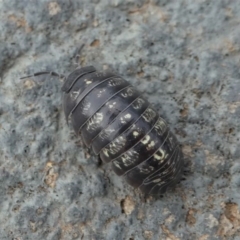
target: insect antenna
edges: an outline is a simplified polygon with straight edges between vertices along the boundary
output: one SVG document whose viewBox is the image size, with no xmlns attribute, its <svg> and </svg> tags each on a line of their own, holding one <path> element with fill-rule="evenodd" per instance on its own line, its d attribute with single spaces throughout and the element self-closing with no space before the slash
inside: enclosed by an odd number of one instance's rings
<svg viewBox="0 0 240 240">
<path fill-rule="evenodd" d="M 37 76 L 41 75 L 48 74 L 52 76 L 57 76 L 57 77 L 66 79 L 66 77 L 64 75 L 56 73 L 57 72 L 49 71 L 45 71 L 43 72 L 38 72 L 31 75 L 25 76 L 20 78 L 20 79 L 24 79 Z"/>
</svg>

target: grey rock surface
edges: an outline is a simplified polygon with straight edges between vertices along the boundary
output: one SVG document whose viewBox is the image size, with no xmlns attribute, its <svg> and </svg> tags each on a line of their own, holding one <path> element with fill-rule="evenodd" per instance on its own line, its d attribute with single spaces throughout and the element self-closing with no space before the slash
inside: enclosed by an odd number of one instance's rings
<svg viewBox="0 0 240 240">
<path fill-rule="evenodd" d="M 222 0 L 217 1 L 163 0 L 136 1 L 104 0 L 34 1 L 0 0 L 0 147 L 0 240 L 24 240 L 31 239 L 64 240 L 73 239 L 140 240 L 144 239 L 171 240 L 214 240 L 219 239 L 240 240 L 240 232 L 240 100 L 240 5 L 238 1 Z M 76 67 L 75 61 L 81 66 L 92 65 L 99 69 L 113 69 L 129 81 L 145 94 L 167 121 L 181 143 L 185 156 L 187 174 L 177 188 L 167 193 L 160 199 L 142 199 L 138 192 L 130 187 L 120 178 L 113 174 L 109 165 L 99 166 L 97 158 L 93 157 L 82 145 L 66 124 L 62 110 L 61 93 L 62 80 L 56 77 L 44 76 L 19 80 L 20 77 L 44 70 L 52 70 L 67 75 Z"/>
</svg>

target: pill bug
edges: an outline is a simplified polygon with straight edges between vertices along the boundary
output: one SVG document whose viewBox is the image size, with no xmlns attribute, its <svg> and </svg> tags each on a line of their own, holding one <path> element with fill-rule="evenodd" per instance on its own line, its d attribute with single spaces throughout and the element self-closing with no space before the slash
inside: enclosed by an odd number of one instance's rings
<svg viewBox="0 0 240 240">
<path fill-rule="evenodd" d="M 183 169 L 183 155 L 176 138 L 170 130 L 165 121 L 159 115 L 154 108 L 130 83 L 114 73 L 107 71 L 99 72 L 92 66 L 75 69 L 66 79 L 62 87 L 63 95 L 63 108 L 67 122 L 71 122 L 73 128 L 77 135 L 81 135 L 83 141 L 88 148 L 91 148 L 95 155 L 99 156 L 104 163 L 111 163 L 113 171 L 118 175 L 123 177 L 130 185 L 141 190 L 146 195 L 159 195 L 164 193 L 167 189 L 176 185 L 180 180 Z"/>
<path fill-rule="evenodd" d="M 128 82 L 121 77 L 111 72 L 98 72 L 94 67 L 90 66 L 74 70 L 67 78 L 55 72 L 39 72 L 29 76 L 23 77 L 21 79 L 44 74 L 48 74 L 66 79 L 62 87 L 63 95 L 63 109 L 68 123 L 70 118 L 73 127 L 77 135 L 81 135 L 83 141 L 87 147 L 92 148 L 93 152 L 100 157 L 102 161 L 107 163 L 111 162 L 113 170 L 118 176 L 123 176 L 130 185 L 141 190 L 146 195 L 159 195 L 164 193 L 167 189 L 176 185 L 180 180 L 183 170 L 183 155 L 176 138 L 169 129 L 165 121 L 158 114 L 151 104 Z"/>
</svg>

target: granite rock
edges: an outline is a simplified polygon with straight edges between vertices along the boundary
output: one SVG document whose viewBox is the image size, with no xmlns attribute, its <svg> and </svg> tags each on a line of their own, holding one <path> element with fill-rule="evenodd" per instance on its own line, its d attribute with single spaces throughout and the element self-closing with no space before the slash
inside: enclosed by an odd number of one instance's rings
<svg viewBox="0 0 240 240">
<path fill-rule="evenodd" d="M 240 73 L 239 67 L 240 57 L 240 4 L 236 1 L 225 0 L 213 1 L 133 0 L 129 1 L 109 0 L 30 1 L 2 0 L 0 4 L 0 146 L 0 239 L 37 240 L 99 239 L 132 240 L 152 239 L 171 240 L 215 240 L 220 239 L 239 240 L 240 230 Z M 19 80 L 23 76 L 45 70 L 51 70 L 67 75 L 78 66 L 94 65 L 97 69 L 112 69 L 120 74 L 144 93 L 167 121 L 179 140 L 185 155 L 186 174 L 183 181 L 173 190 L 168 192 L 161 198 L 144 200 L 137 191 L 128 186 L 122 179 L 116 176 L 108 165 L 99 165 L 98 159 L 82 146 L 81 142 L 67 125 L 62 110 L 61 93 L 62 79 L 47 75 Z"/>
</svg>

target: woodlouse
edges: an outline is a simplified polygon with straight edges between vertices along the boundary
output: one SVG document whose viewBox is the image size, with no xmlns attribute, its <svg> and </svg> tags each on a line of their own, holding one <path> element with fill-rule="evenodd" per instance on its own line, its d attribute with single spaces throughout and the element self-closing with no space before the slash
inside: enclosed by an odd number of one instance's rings
<svg viewBox="0 0 240 240">
<path fill-rule="evenodd" d="M 67 121 L 70 119 L 75 132 L 81 135 L 83 141 L 87 147 L 91 148 L 96 155 L 99 155 L 102 161 L 107 163 L 111 162 L 114 171 L 118 176 L 123 176 L 130 185 L 141 190 L 145 195 L 156 195 L 163 194 L 168 188 L 172 187 L 179 182 L 183 169 L 183 155 L 176 138 L 169 129 L 166 123 L 146 99 L 128 82 L 121 77 L 108 71 L 98 72 L 94 67 L 90 66 L 77 69 L 70 73 L 63 85 L 62 90 L 64 92 L 63 103 L 64 110 Z"/>
</svg>

